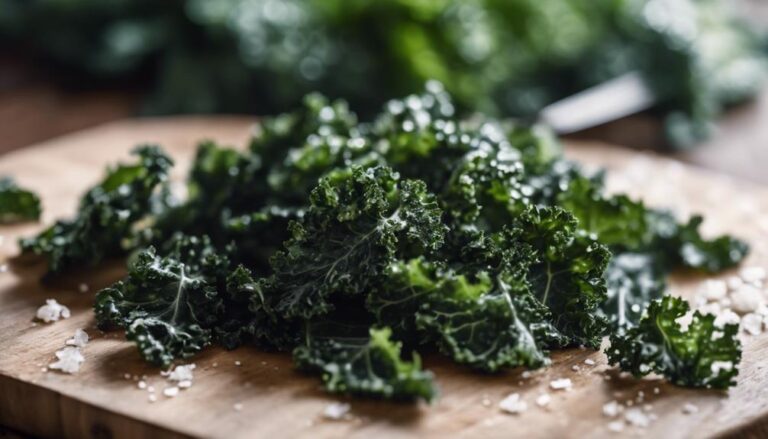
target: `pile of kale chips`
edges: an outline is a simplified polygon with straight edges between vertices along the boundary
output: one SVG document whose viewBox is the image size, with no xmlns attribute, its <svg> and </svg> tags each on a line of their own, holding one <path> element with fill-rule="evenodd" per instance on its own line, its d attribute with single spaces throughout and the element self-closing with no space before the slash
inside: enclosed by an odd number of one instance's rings
<svg viewBox="0 0 768 439">
<path fill-rule="evenodd" d="M 166 368 L 176 359 L 188 358 L 214 343 L 229 348 L 247 345 L 292 353 L 298 368 L 320 374 L 328 391 L 398 399 L 431 399 L 437 394 L 432 373 L 423 369 L 417 352 L 436 352 L 471 369 L 488 372 L 517 367 L 538 368 L 550 364 L 549 350 L 577 346 L 598 349 L 604 337 L 610 335 L 609 361 L 639 376 L 655 372 L 682 386 L 724 388 L 733 384 L 741 354 L 736 325 L 716 326 L 712 315 L 696 314 L 686 330 L 676 321 L 690 309 L 685 301 L 664 295 L 666 274 L 679 267 L 714 273 L 737 264 L 748 252 L 745 244 L 728 236 L 706 241 L 699 233 L 700 216 L 679 224 L 670 212 L 647 208 L 640 202 L 604 193 L 600 175 L 590 175 L 562 157 L 556 139 L 540 127 L 529 128 L 478 116 L 460 120 L 441 84 L 429 82 L 424 93 L 392 101 L 371 122 L 360 122 L 343 101 L 331 102 L 319 95 L 308 95 L 301 109 L 263 121 L 246 150 L 229 149 L 210 142 L 201 143 L 189 175 L 187 199 L 175 200 L 166 182 L 172 162 L 157 146 L 137 148 L 137 162 L 112 168 L 103 182 L 84 194 L 76 218 L 60 221 L 36 237 L 21 241 L 24 251 L 45 256 L 53 273 L 130 253 L 128 276 L 97 294 L 95 312 L 101 328 L 122 327 L 147 361 Z"/>
</svg>

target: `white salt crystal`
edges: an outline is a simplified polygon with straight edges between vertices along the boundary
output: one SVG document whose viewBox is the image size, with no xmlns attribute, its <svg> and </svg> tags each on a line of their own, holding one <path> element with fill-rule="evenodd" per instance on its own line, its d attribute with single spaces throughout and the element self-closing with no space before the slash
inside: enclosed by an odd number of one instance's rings
<svg viewBox="0 0 768 439">
<path fill-rule="evenodd" d="M 83 347 L 87 344 L 89 340 L 89 336 L 84 330 L 80 329 L 76 329 L 74 336 L 66 341 L 65 344 L 70 346 Z"/>
<path fill-rule="evenodd" d="M 551 398 L 549 394 L 544 393 L 544 394 L 539 395 L 536 400 L 536 404 L 540 407 L 544 407 L 548 406 L 551 401 Z"/>
<path fill-rule="evenodd" d="M 142 390 L 147 388 L 147 386 L 146 382 L 142 380 L 137 383 L 137 387 Z"/>
<path fill-rule="evenodd" d="M 173 381 L 181 382 L 182 381 L 192 381 L 194 377 L 193 376 L 193 370 L 197 367 L 194 363 L 186 365 L 179 365 L 170 371 L 162 372 L 161 371 L 161 375 L 167 378 L 168 380 Z"/>
<path fill-rule="evenodd" d="M 751 283 L 760 283 L 766 279 L 766 270 L 761 267 L 745 267 L 740 271 L 740 275 L 742 279 L 746 282 Z"/>
<path fill-rule="evenodd" d="M 744 285 L 730 295 L 731 302 L 731 308 L 736 312 L 740 314 L 745 314 L 757 311 L 757 310 L 764 302 L 761 291 L 752 285 Z"/>
<path fill-rule="evenodd" d="M 337 402 L 328 405 L 324 408 L 323 415 L 326 419 L 335 420 L 341 420 L 346 418 L 351 408 L 350 404 Z"/>
<path fill-rule="evenodd" d="M 239 411 L 241 411 L 243 408 L 243 404 L 241 403 L 235 403 L 233 406 L 234 410 Z"/>
<path fill-rule="evenodd" d="M 742 317 L 741 322 L 741 326 L 743 330 L 751 335 L 758 335 L 762 333 L 763 320 L 763 316 L 755 313 L 749 313 Z"/>
<path fill-rule="evenodd" d="M 148 397 L 148 401 L 152 403 L 156 401 L 157 400 L 157 396 L 154 394 L 149 394 Z"/>
<path fill-rule="evenodd" d="M 719 313 L 715 318 L 714 325 L 721 328 L 728 324 L 739 324 L 741 319 L 737 314 L 730 310 L 726 309 Z"/>
<path fill-rule="evenodd" d="M 614 417 L 618 415 L 623 409 L 623 408 L 618 402 L 614 400 L 603 405 L 602 410 L 603 415 L 607 417 Z"/>
<path fill-rule="evenodd" d="M 650 425 L 650 419 L 641 409 L 633 408 L 626 411 L 624 417 L 627 422 L 636 427 L 644 428 Z"/>
<path fill-rule="evenodd" d="M 704 298 L 709 301 L 717 301 L 727 296 L 728 287 L 725 281 L 719 280 L 705 280 L 701 285 L 698 292 Z"/>
<path fill-rule="evenodd" d="M 190 380 L 181 380 L 183 381 L 179 381 L 177 385 L 180 388 L 190 388 L 192 385 L 192 381 Z"/>
<path fill-rule="evenodd" d="M 567 378 L 561 378 L 563 379 L 558 379 L 550 381 L 550 388 L 554 389 L 555 390 L 567 390 L 571 388 L 572 387 L 572 383 L 571 379 Z"/>
<path fill-rule="evenodd" d="M 608 429 L 613 432 L 621 432 L 624 430 L 625 426 L 624 422 L 619 420 L 617 421 L 613 421 L 608 424 Z"/>
<path fill-rule="evenodd" d="M 168 387 L 163 390 L 163 393 L 166 397 L 171 398 L 177 396 L 179 392 L 179 388 L 174 386 L 175 387 Z"/>
<path fill-rule="evenodd" d="M 513 393 L 504 398 L 499 404 L 499 408 L 503 411 L 512 414 L 518 414 L 523 412 L 527 410 L 527 403 L 521 399 L 519 393 Z"/>
<path fill-rule="evenodd" d="M 55 354 L 58 360 L 47 367 L 50 369 L 60 370 L 61 372 L 70 374 L 78 372 L 81 365 L 85 359 L 80 351 L 79 347 L 68 346 L 56 352 Z"/>
<path fill-rule="evenodd" d="M 712 371 L 715 375 L 719 374 L 721 370 L 725 371 L 729 371 L 733 369 L 733 363 L 729 361 L 713 361 L 710 367 Z"/>
<path fill-rule="evenodd" d="M 595 365 L 596 364 L 595 361 L 589 358 L 588 358 L 584 360 L 584 364 L 591 366 Z"/>
<path fill-rule="evenodd" d="M 47 323 L 59 320 L 60 319 L 65 319 L 70 317 L 70 311 L 67 307 L 60 304 L 54 299 L 47 299 L 46 304 L 42 306 L 37 310 L 36 315 L 37 319 L 41 320 Z"/>
<path fill-rule="evenodd" d="M 744 283 L 744 282 L 741 278 L 736 276 L 731 276 L 727 281 L 728 288 L 732 291 L 736 290 L 741 287 Z"/>
<path fill-rule="evenodd" d="M 698 412 L 699 408 L 695 405 L 691 403 L 687 403 L 682 407 L 682 412 L 686 414 L 694 414 Z"/>
</svg>

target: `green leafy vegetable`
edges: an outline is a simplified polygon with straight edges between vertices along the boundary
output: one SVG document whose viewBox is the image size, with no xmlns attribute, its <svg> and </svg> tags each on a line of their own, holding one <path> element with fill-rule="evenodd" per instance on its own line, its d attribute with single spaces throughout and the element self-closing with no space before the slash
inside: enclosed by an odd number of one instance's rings
<svg viewBox="0 0 768 439">
<path fill-rule="evenodd" d="M 623 335 L 611 336 L 611 346 L 607 351 L 610 363 L 619 364 L 623 370 L 629 371 L 636 376 L 644 376 L 652 372 L 663 375 L 675 384 L 688 387 L 701 387 L 723 389 L 736 384 L 734 379 L 738 372 L 738 365 L 741 358 L 741 345 L 738 339 L 738 324 L 727 324 L 719 328 L 714 315 L 703 315 L 696 310 L 688 327 L 684 330 L 678 320 L 689 312 L 689 305 L 682 299 L 669 296 L 651 303 L 647 310 L 647 315 L 642 318 L 637 327 L 631 328 Z"/>
<path fill-rule="evenodd" d="M 607 195 L 600 173 L 589 175 L 577 164 L 564 159 L 550 131 L 477 116 L 467 120 L 454 116 L 454 103 L 439 83 L 431 82 L 424 93 L 388 102 L 382 114 L 361 123 L 344 102 L 311 95 L 297 111 L 266 119 L 243 151 L 203 141 L 190 170 L 188 198 L 175 201 L 163 187 L 170 161 L 154 147 L 140 150 L 140 164 L 118 168 L 87 194 L 75 219 L 59 223 L 25 246 L 49 258 L 53 271 L 133 251 L 126 278 L 98 293 L 95 309 L 99 327 L 122 327 L 146 360 L 163 367 L 213 344 L 231 349 L 242 345 L 293 353 L 298 366 L 321 376 L 328 391 L 385 398 L 431 400 L 435 394 L 432 374 L 421 367 L 417 352 L 435 352 L 476 371 L 493 372 L 516 367 L 537 368 L 550 364 L 550 351 L 572 346 L 598 348 L 606 335 L 612 337 L 611 361 L 636 374 L 658 371 L 680 385 L 724 387 L 731 384 L 741 352 L 731 327 L 721 339 L 710 316 L 697 316 L 689 331 L 681 331 L 674 322 L 688 307 L 664 296 L 665 276 L 677 267 L 714 272 L 737 264 L 748 252 L 745 244 L 729 236 L 706 239 L 699 234 L 700 217 L 680 224 L 670 212 L 650 208 L 623 195 Z M 726 374 L 719 368 L 728 360 L 734 367 Z M 414 354 L 406 362 L 400 351 Z"/>
<path fill-rule="evenodd" d="M 157 146 L 142 146 L 133 152 L 139 159 L 138 163 L 130 165 L 121 165 L 111 170 L 102 182 L 89 190 L 81 199 L 77 215 L 72 220 L 61 220 L 35 237 L 21 240 L 22 251 L 44 256 L 47 260 L 50 272 L 55 273 L 79 265 L 94 265 L 108 257 L 121 255 L 135 246 L 139 231 L 134 228 L 151 214 L 155 203 L 160 201 L 160 186 L 166 181 L 168 172 L 173 163 Z"/>
<path fill-rule="evenodd" d="M 31 191 L 21 188 L 9 177 L 0 178 L 0 224 L 4 224 L 25 221 L 35 221 L 39 219 L 41 213 L 41 209 L 39 197 Z"/>
<path fill-rule="evenodd" d="M 368 337 L 308 337 L 304 345 L 298 347 L 294 352 L 294 358 L 299 368 L 320 373 L 326 389 L 333 393 L 349 393 L 358 395 L 410 400 L 419 398 L 430 401 L 437 395 L 431 372 L 422 370 L 419 356 L 414 353 L 411 362 L 401 359 L 401 344 L 391 339 L 391 332 L 388 328 L 376 329 L 371 327 Z"/>
</svg>

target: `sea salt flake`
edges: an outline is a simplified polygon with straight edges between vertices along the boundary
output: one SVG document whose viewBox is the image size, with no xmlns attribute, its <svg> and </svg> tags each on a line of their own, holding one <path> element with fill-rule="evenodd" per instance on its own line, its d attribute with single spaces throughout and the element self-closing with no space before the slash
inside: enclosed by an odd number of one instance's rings
<svg viewBox="0 0 768 439">
<path fill-rule="evenodd" d="M 564 378 L 560 379 L 552 380 L 549 385 L 551 389 L 558 390 L 568 390 L 572 387 L 572 383 L 571 379 L 567 378 Z"/>
<path fill-rule="evenodd" d="M 766 270 L 762 267 L 744 267 L 739 273 L 741 277 L 745 282 L 752 283 L 763 282 L 766 278 Z"/>
<path fill-rule="evenodd" d="M 730 298 L 731 300 L 731 309 L 739 314 L 745 314 L 757 311 L 764 302 L 761 291 L 757 288 L 751 285 L 744 285 L 731 294 Z"/>
<path fill-rule="evenodd" d="M 682 412 L 685 414 L 694 414 L 698 412 L 699 410 L 698 406 L 695 405 L 691 403 L 687 403 L 682 407 Z"/>
<path fill-rule="evenodd" d="M 550 395 L 545 393 L 540 395 L 536 398 L 536 404 L 540 407 L 544 407 L 548 406 L 551 401 L 551 399 Z"/>
<path fill-rule="evenodd" d="M 595 361 L 589 358 L 588 358 L 584 360 L 584 364 L 591 366 L 594 366 L 596 364 Z"/>
<path fill-rule="evenodd" d="M 156 401 L 157 400 L 157 396 L 154 394 L 149 394 L 148 397 L 148 401 L 152 403 Z"/>
<path fill-rule="evenodd" d="M 624 422 L 620 420 L 616 420 L 618 421 L 613 421 L 608 424 L 608 429 L 613 432 L 621 432 L 624 430 L 625 426 Z"/>
<path fill-rule="evenodd" d="M 614 400 L 607 403 L 602 406 L 602 412 L 604 416 L 609 417 L 615 417 L 624 409 L 618 402 Z"/>
<path fill-rule="evenodd" d="M 721 328 L 728 324 L 739 324 L 741 319 L 739 315 L 728 309 L 724 310 L 716 316 L 714 323 L 715 326 Z"/>
<path fill-rule="evenodd" d="M 143 390 L 147 388 L 147 386 L 146 382 L 142 380 L 137 383 L 137 386 L 138 388 Z"/>
<path fill-rule="evenodd" d="M 741 318 L 741 328 L 746 332 L 751 335 L 758 335 L 762 333 L 763 321 L 763 316 L 755 313 L 749 313 Z"/>
<path fill-rule="evenodd" d="M 82 363 L 86 360 L 78 347 L 68 346 L 56 352 L 55 355 L 58 360 L 47 367 L 51 369 L 59 370 L 64 373 L 72 374 L 78 372 Z"/>
<path fill-rule="evenodd" d="M 346 403 L 336 402 L 337 403 L 332 403 L 326 406 L 323 411 L 323 417 L 327 419 L 334 420 L 340 420 L 345 419 L 348 415 L 351 408 L 350 404 Z"/>
<path fill-rule="evenodd" d="M 644 413 L 641 409 L 633 408 L 626 411 L 624 417 L 627 422 L 635 427 L 644 428 L 648 427 L 650 424 L 650 420 L 649 416 Z"/>
<path fill-rule="evenodd" d="M 38 309 L 36 313 L 36 318 L 47 323 L 57 321 L 60 319 L 65 319 L 70 317 L 70 311 L 67 307 L 60 304 L 54 299 L 47 299 L 45 304 Z"/>
<path fill-rule="evenodd" d="M 729 290 L 734 291 L 738 289 L 745 284 L 741 277 L 735 276 L 731 276 L 727 281 L 727 283 Z"/>
<path fill-rule="evenodd" d="M 168 398 L 172 398 L 178 395 L 179 393 L 179 388 L 174 386 L 175 387 L 168 387 L 163 390 L 163 394 Z"/>
<path fill-rule="evenodd" d="M 89 336 L 84 330 L 80 329 L 76 329 L 75 333 L 72 338 L 66 340 L 65 344 L 71 346 L 81 347 L 85 347 L 89 340 Z"/>
<path fill-rule="evenodd" d="M 235 403 L 233 406 L 234 410 L 239 411 L 241 411 L 243 408 L 243 404 L 241 403 Z"/>
<path fill-rule="evenodd" d="M 725 281 L 719 280 L 705 280 L 701 285 L 697 293 L 704 298 L 709 301 L 717 301 L 726 297 L 728 291 L 728 287 Z"/>
<path fill-rule="evenodd" d="M 183 381 L 179 381 L 177 385 L 178 387 L 183 389 L 190 388 L 192 385 L 192 381 L 190 380 L 181 380 Z"/>
<path fill-rule="evenodd" d="M 197 367 L 193 362 L 192 364 L 182 365 L 177 366 L 173 369 L 169 371 L 164 371 L 160 374 L 165 377 L 169 380 L 178 382 L 185 381 L 192 381 L 194 377 L 193 374 L 193 370 Z"/>
<path fill-rule="evenodd" d="M 519 393 L 512 393 L 503 399 L 499 404 L 499 408 L 503 411 L 507 413 L 514 414 L 519 414 L 527 410 L 527 403 L 521 399 Z"/>
</svg>

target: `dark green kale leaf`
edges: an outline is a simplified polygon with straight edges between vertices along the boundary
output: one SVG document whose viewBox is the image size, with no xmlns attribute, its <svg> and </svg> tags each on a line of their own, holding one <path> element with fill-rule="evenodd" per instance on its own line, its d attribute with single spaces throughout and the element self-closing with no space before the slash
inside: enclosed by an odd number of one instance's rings
<svg viewBox="0 0 768 439">
<path fill-rule="evenodd" d="M 131 265 L 126 279 L 100 291 L 97 295 L 95 310 L 98 325 L 103 328 L 116 327 L 126 328 L 126 338 L 136 343 L 143 358 L 156 365 L 167 366 L 175 359 L 190 357 L 212 342 L 212 329 L 218 321 L 224 305 L 215 281 L 217 276 L 227 272 L 228 261 L 214 250 L 206 238 L 176 237 L 174 250 L 166 256 L 161 256 L 151 247 L 139 253 Z"/>
<path fill-rule="evenodd" d="M 441 213 L 434 196 L 427 191 L 423 181 L 400 180 L 398 174 L 385 166 L 367 169 L 355 168 L 323 178 L 310 197 L 311 205 L 303 218 L 289 225 L 292 236 L 285 244 L 285 249 L 275 254 L 271 261 L 274 273 L 268 284 L 269 295 L 275 299 L 274 310 L 285 318 L 299 317 L 308 318 L 326 313 L 333 308 L 330 295 L 361 295 L 377 284 L 387 266 L 398 257 L 407 257 L 434 251 L 442 244 L 445 226 L 441 222 Z"/>
<path fill-rule="evenodd" d="M 716 273 L 735 266 L 745 258 L 749 251 L 749 247 L 745 242 L 727 235 L 717 237 L 710 240 L 703 238 L 698 228 L 704 220 L 701 216 L 695 215 L 687 223 L 678 225 L 677 232 L 671 239 L 672 248 L 676 249 L 677 264 L 710 273 Z M 662 244 L 666 246 L 670 245 L 669 241 Z"/>
<path fill-rule="evenodd" d="M 4 177 L 0 179 L 0 224 L 5 224 L 24 221 L 35 221 L 39 219 L 41 212 L 40 198 L 34 193 L 20 187 L 10 178 Z"/>
<path fill-rule="evenodd" d="M 531 265 L 527 279 L 531 284 L 535 296 L 550 309 L 555 327 L 570 340 L 570 344 L 578 344 L 593 347 L 598 347 L 607 326 L 607 320 L 596 312 L 607 297 L 604 273 L 610 257 L 609 250 L 597 241 L 579 232 L 577 220 L 568 212 L 558 207 L 546 208 L 532 207 L 522 214 L 509 232 L 513 235 L 509 245 L 526 245 L 532 247 L 536 261 Z"/>
<path fill-rule="evenodd" d="M 666 288 L 665 273 L 651 255 L 639 253 L 621 253 L 612 257 L 605 272 L 607 287 L 607 299 L 602 304 L 600 309 L 608 319 L 613 329 L 620 332 L 630 327 L 637 325 L 649 303 L 654 300 L 662 297 Z"/>
<path fill-rule="evenodd" d="M 697 311 L 693 314 L 693 318 L 687 329 L 683 329 L 678 320 L 689 312 L 689 305 L 685 300 L 671 296 L 667 296 L 660 300 L 653 301 L 647 309 L 647 313 L 636 327 L 630 328 L 624 335 L 615 334 L 611 336 L 611 345 L 607 351 L 610 364 L 618 364 L 622 370 L 628 371 L 639 378 L 653 372 L 663 375 L 673 383 L 680 386 L 724 389 L 736 384 L 734 379 L 738 373 L 738 365 L 741 358 L 741 346 L 738 336 L 738 324 L 725 324 L 722 328 L 715 325 L 715 315 L 704 315 Z"/>
<path fill-rule="evenodd" d="M 379 324 L 393 325 L 396 334 L 406 338 L 415 333 L 421 342 L 433 342 L 453 360 L 479 370 L 495 371 L 505 367 L 539 367 L 549 363 L 545 346 L 562 343 L 561 337 L 551 324 L 548 309 L 533 297 L 525 280 L 525 260 L 519 264 L 524 270 L 506 270 L 502 271 L 489 267 L 489 271 L 481 270 L 466 275 L 458 273 L 442 264 L 429 262 L 420 258 L 406 262 L 397 262 L 389 267 L 387 279 L 379 290 L 371 293 L 366 305 L 374 314 Z"/>
<path fill-rule="evenodd" d="M 433 400 L 437 393 L 432 373 L 422 369 L 420 357 L 414 352 L 410 362 L 401 359 L 401 343 L 391 340 L 391 330 L 387 328 L 371 328 L 367 336 L 315 336 L 311 332 L 307 335 L 305 344 L 297 347 L 294 353 L 294 360 L 300 369 L 321 374 L 325 387 L 329 392 L 350 394 L 391 399 L 408 400 L 422 399 L 428 401 Z"/>
<path fill-rule="evenodd" d="M 157 146 L 142 146 L 133 151 L 139 160 L 137 164 L 121 165 L 109 171 L 105 179 L 86 193 L 81 199 L 77 215 L 72 220 L 60 220 L 37 236 L 20 240 L 22 251 L 44 256 L 49 263 L 49 272 L 58 273 L 67 268 L 79 265 L 94 265 L 108 257 L 121 255 L 135 246 L 139 231 L 134 229 L 153 212 L 161 186 L 166 180 L 173 163 Z"/>
</svg>

